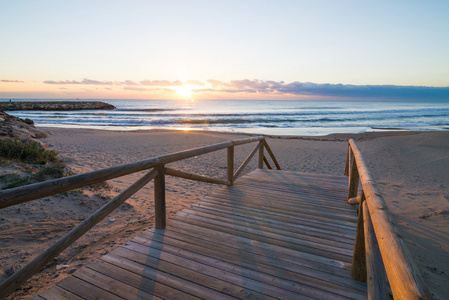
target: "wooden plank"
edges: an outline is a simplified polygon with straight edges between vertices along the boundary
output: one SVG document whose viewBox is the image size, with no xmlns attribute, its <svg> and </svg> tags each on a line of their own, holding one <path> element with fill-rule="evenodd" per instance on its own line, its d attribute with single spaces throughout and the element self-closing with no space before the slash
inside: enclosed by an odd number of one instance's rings
<svg viewBox="0 0 449 300">
<path fill-rule="evenodd" d="M 351 225 L 356 222 L 357 218 L 351 214 L 338 212 L 334 212 L 332 209 L 328 209 L 317 205 L 306 205 L 301 203 L 293 204 L 279 201 L 275 198 L 269 198 L 259 199 L 250 195 L 242 197 L 239 195 L 235 196 L 231 193 L 228 197 L 219 195 L 210 195 L 203 200 L 207 201 L 211 199 L 219 202 L 230 198 L 230 204 L 245 207 L 255 206 L 268 210 L 275 209 L 279 211 L 285 211 L 291 214 L 309 214 L 324 218 L 329 218 L 335 221 L 344 223 Z"/>
<path fill-rule="evenodd" d="M 91 284 L 101 288 L 115 295 L 124 299 L 155 299 L 162 299 L 144 291 L 141 290 L 108 276 L 98 272 L 93 269 L 85 267 L 87 268 L 82 268 L 73 274 L 74 277 L 82 280 Z"/>
<path fill-rule="evenodd" d="M 315 187 L 303 187 L 295 185 L 289 186 L 282 185 L 282 183 L 265 183 L 261 182 L 257 183 L 258 182 L 254 180 L 250 181 L 245 181 L 241 180 L 235 187 L 229 188 L 229 190 L 234 191 L 252 191 L 256 194 L 261 194 L 260 190 L 260 186 L 263 185 L 266 192 L 271 194 L 275 194 L 280 193 L 286 196 L 294 198 L 299 198 L 307 196 L 307 197 L 319 200 L 320 199 L 326 199 L 329 205 L 333 205 L 337 207 L 344 207 L 348 209 L 353 209 L 350 207 L 346 206 L 347 199 L 346 198 L 346 192 L 335 192 L 335 190 L 329 190 L 319 189 Z M 331 198 L 334 201 L 330 201 Z M 337 200 L 342 199 L 339 201 Z"/>
<path fill-rule="evenodd" d="M 327 225 L 332 224 L 332 225 L 337 227 L 341 229 L 347 229 L 351 228 L 355 229 L 355 222 L 350 222 L 334 218 L 329 220 L 328 216 L 320 214 L 314 214 L 312 219 L 311 216 L 313 214 L 302 212 L 297 210 L 293 211 L 293 210 L 286 212 L 284 208 L 272 207 L 265 206 L 261 204 L 255 203 L 244 203 L 236 208 L 244 210 L 254 211 L 258 212 L 262 214 L 269 214 L 273 213 L 277 214 L 281 214 L 285 211 L 285 218 L 296 218 L 300 219 L 309 220 L 310 224 L 320 224 L 320 222 L 323 222 L 321 225 L 326 226 L 325 222 L 327 222 Z M 203 201 L 198 205 L 202 204 L 222 206 L 233 207 L 231 203 L 223 203 L 222 199 L 218 198 L 210 198 L 208 197 L 203 199 Z"/>
<path fill-rule="evenodd" d="M 232 215 L 214 214 L 212 218 L 215 221 L 219 221 L 235 228 L 235 225 L 244 226 L 252 230 L 255 228 L 262 231 L 268 231 L 276 235 L 284 237 L 289 237 L 313 241 L 311 242 L 324 243 L 329 245 L 351 250 L 353 246 L 353 240 L 349 239 L 329 238 L 326 233 L 317 232 L 313 235 L 308 235 L 299 231 L 293 231 L 282 225 L 284 222 L 272 222 L 273 224 L 268 224 L 262 221 L 258 221 L 250 218 L 238 217 Z M 185 209 L 177 215 L 181 217 L 185 214 L 197 216 L 201 218 L 210 218 L 211 214 L 209 211 L 205 212 L 189 209 Z"/>
<path fill-rule="evenodd" d="M 343 189 L 338 190 L 337 188 L 330 186 L 322 186 L 320 187 L 315 184 L 288 184 L 288 185 L 278 181 L 258 181 L 254 179 L 248 180 L 250 179 L 241 180 L 239 180 L 239 185 L 243 187 L 248 186 L 252 186 L 259 187 L 262 185 L 264 186 L 264 190 L 282 191 L 293 194 L 297 192 L 301 193 L 308 193 L 315 196 L 336 197 L 341 197 L 345 200 L 338 203 L 346 202 L 347 190 Z"/>
<path fill-rule="evenodd" d="M 119 256 L 115 254 L 116 252 L 111 253 L 102 257 L 101 260 L 110 264 L 115 265 L 125 270 L 138 274 L 143 278 L 154 280 L 158 284 L 162 284 L 171 288 L 182 291 L 195 297 L 202 298 L 206 295 L 210 296 L 210 299 L 234 299 L 227 294 L 217 292 L 209 288 L 189 281 L 171 274 L 158 270 L 158 268 L 153 268 L 149 266 L 135 262 L 125 257 Z M 124 252 L 125 248 L 119 248 L 116 251 Z"/>
<path fill-rule="evenodd" d="M 138 292 L 133 289 L 132 288 L 126 298 L 133 298 L 144 295 L 147 299 L 151 298 L 153 299 L 157 298 L 166 299 L 199 299 L 196 297 L 158 282 L 150 278 L 145 277 L 141 274 L 132 272 L 102 260 L 97 260 L 86 267 L 94 270 L 97 272 L 120 281 L 139 290 Z"/>
<path fill-rule="evenodd" d="M 335 186 L 339 189 L 346 185 L 347 189 L 348 178 L 341 176 L 331 176 L 323 174 L 317 174 L 310 176 L 306 173 L 294 173 L 284 172 L 280 173 L 275 170 L 264 169 L 260 169 L 255 171 L 248 174 L 243 178 L 250 179 L 256 179 L 266 181 L 275 181 L 282 182 L 285 184 L 298 184 L 298 185 L 310 183 L 316 184 L 321 183 L 326 183 Z"/>
<path fill-rule="evenodd" d="M 149 231 L 130 241 L 155 248 L 161 247 L 167 252 L 170 246 L 198 253 L 206 253 L 210 256 L 231 262 L 240 261 L 257 262 L 257 265 L 267 265 L 268 269 L 276 268 L 287 270 L 306 275 L 309 274 L 307 269 L 312 269 L 316 272 L 328 275 L 319 275 L 324 277 L 336 275 L 348 279 L 352 282 L 355 282 L 349 275 L 349 264 L 339 261 L 323 258 L 312 254 L 299 252 L 285 247 L 280 247 L 266 243 L 254 241 L 245 238 L 232 236 L 229 240 L 222 240 L 217 237 L 227 236 L 221 233 L 214 235 L 209 232 L 204 235 L 199 231 L 194 229 L 187 234 L 185 232 L 195 227 L 190 226 L 186 226 L 182 228 L 179 227 L 169 230 L 162 241 L 158 232 Z"/>
<path fill-rule="evenodd" d="M 258 177 L 246 176 L 239 180 L 239 184 L 254 184 L 263 184 L 265 189 L 265 184 L 273 189 L 283 190 L 290 191 L 292 190 L 297 191 L 313 191 L 312 194 L 316 193 L 321 194 L 325 193 L 328 195 L 343 195 L 345 199 L 347 195 L 347 190 L 345 186 L 348 183 L 344 184 L 337 182 L 333 183 L 329 181 L 318 180 L 314 181 L 310 180 L 287 180 L 283 178 L 272 178 L 270 179 L 265 176 L 265 174 L 260 174 L 264 177 Z"/>
<path fill-rule="evenodd" d="M 251 215 L 255 216 L 259 216 L 266 219 L 271 218 L 282 218 L 283 222 L 309 226 L 315 228 L 321 228 L 321 229 L 334 231 L 337 233 L 349 233 L 354 232 L 355 236 L 355 228 L 354 223 L 349 223 L 337 220 L 331 220 L 328 223 L 326 218 L 317 216 L 315 216 L 312 220 L 308 214 L 294 213 L 284 214 L 275 209 L 261 209 L 256 204 L 252 207 L 248 206 L 233 206 L 229 203 L 218 200 L 208 199 L 208 201 L 202 201 L 194 204 L 195 207 L 203 207 L 206 209 L 211 209 L 221 211 L 234 211 L 238 214 L 240 213 L 244 216 L 246 212 L 250 212 Z"/>
<path fill-rule="evenodd" d="M 221 268 L 221 264 L 225 262 L 230 264 L 229 269 L 237 274 L 244 274 L 247 269 L 255 271 L 255 279 L 268 278 L 267 283 L 269 284 L 278 279 L 264 276 L 269 275 L 293 281 L 300 286 L 309 286 L 316 289 L 342 295 L 350 293 L 355 289 L 357 294 L 366 296 L 366 286 L 359 284 L 350 278 L 341 277 L 329 274 L 317 268 L 313 269 L 297 265 L 296 266 L 268 257 L 262 258 L 252 255 L 249 251 L 247 255 L 240 255 L 241 251 L 236 251 L 236 255 L 223 250 L 227 248 L 224 248 L 215 250 L 202 244 L 189 246 L 177 247 L 176 240 L 172 239 L 165 240 L 158 246 L 154 236 L 151 243 L 151 247 L 162 248 L 164 252 L 168 252 L 186 257 L 193 260 L 202 258 L 198 257 L 212 257 L 212 262 L 214 267 Z M 144 248 L 128 243 L 126 247 L 131 247 L 135 250 L 145 254 L 151 250 Z M 140 240 L 140 244 L 146 244 L 145 240 L 139 238 L 136 242 Z M 340 289 L 340 291 L 333 291 L 336 289 Z"/>
<path fill-rule="evenodd" d="M 101 259 L 113 263 L 114 258 L 118 266 L 129 268 L 131 266 L 143 268 L 141 266 L 157 269 L 156 276 L 160 276 L 164 278 L 168 275 L 173 276 L 174 280 L 173 284 L 181 287 L 179 278 L 189 285 L 196 285 L 196 296 L 206 299 L 215 299 L 222 292 L 231 297 L 254 299 L 274 299 L 272 297 L 261 294 L 256 290 L 261 287 L 256 282 L 246 281 L 234 282 L 230 280 L 224 271 L 219 274 L 215 272 L 212 276 L 201 273 L 209 270 L 204 266 L 197 266 L 196 270 L 191 270 L 183 266 L 163 260 L 159 257 L 164 254 L 161 252 L 157 253 L 155 258 L 149 255 L 143 255 L 122 246 Z M 183 264 L 189 264 L 186 259 Z M 227 277 L 228 281 L 222 280 Z M 121 262 L 121 258 L 126 260 Z"/>
<path fill-rule="evenodd" d="M 353 212 L 356 210 L 352 207 L 347 205 L 346 195 L 342 196 L 342 194 L 321 193 L 313 189 L 309 190 L 304 189 L 298 190 L 282 190 L 277 187 L 272 189 L 270 186 L 266 186 L 263 193 L 258 189 L 255 184 L 245 185 L 247 184 L 239 182 L 238 184 L 230 188 L 212 193 L 211 195 L 234 194 L 236 195 L 247 194 L 261 200 L 269 198 L 293 202 L 302 202 L 309 205 L 314 205 L 322 203 L 328 206 L 337 208 L 349 212 Z M 335 201 L 337 199 L 345 199 L 340 202 Z M 314 195 L 310 193 L 314 191 Z"/>
<path fill-rule="evenodd" d="M 298 238 L 286 237 L 279 238 L 275 233 L 265 232 L 259 229 L 248 228 L 237 224 L 232 224 L 232 228 L 228 227 L 223 222 L 189 215 L 184 215 L 182 218 L 184 223 L 196 225 L 202 227 L 212 228 L 218 231 L 231 233 L 251 238 L 253 240 L 268 240 L 272 244 L 281 246 L 290 245 L 291 248 L 301 251 L 313 252 L 322 256 L 345 261 L 350 262 L 352 255 L 352 250 L 348 249 L 343 249 L 332 245 L 310 241 L 305 241 Z M 180 219 L 181 218 L 175 215 L 174 220 Z"/>
<path fill-rule="evenodd" d="M 263 203 L 264 202 L 269 204 L 274 203 L 285 204 L 291 206 L 293 205 L 298 206 L 314 208 L 317 207 L 321 210 L 327 210 L 345 214 L 346 216 L 350 216 L 355 222 L 356 218 L 356 210 L 345 202 L 345 207 L 339 204 L 327 203 L 330 201 L 323 197 L 317 197 L 315 198 L 304 193 L 303 196 L 301 194 L 293 195 L 291 193 L 273 192 L 267 189 L 265 193 L 256 190 L 252 188 L 243 188 L 239 185 L 225 192 L 212 194 L 209 196 L 223 196 L 227 198 L 235 199 L 250 200 Z"/>
<path fill-rule="evenodd" d="M 187 243 L 192 240 L 205 245 L 204 247 L 221 251 L 225 245 L 227 253 L 236 253 L 236 255 L 242 254 L 248 252 L 248 255 L 256 255 L 268 260 L 274 257 L 278 260 L 283 261 L 282 266 L 286 263 L 296 265 L 305 266 L 325 271 L 330 270 L 331 274 L 337 273 L 343 276 L 349 277 L 350 263 L 316 255 L 315 253 L 301 252 L 288 246 L 286 247 L 271 244 L 265 241 L 261 241 L 253 240 L 249 238 L 212 230 L 205 230 L 201 227 L 174 221 L 174 223 L 171 223 L 171 230 L 166 234 L 182 243 L 183 247 L 191 247 Z M 144 239 L 148 239 L 149 237 L 153 237 L 153 233 L 145 231 L 142 235 Z M 143 242 L 137 236 L 135 241 Z M 341 273 L 341 269 L 345 270 Z"/>
<path fill-rule="evenodd" d="M 314 175 L 308 177 L 305 173 L 283 172 L 259 169 L 243 177 L 232 186 L 224 187 L 167 220 L 166 229 L 149 229 L 114 251 L 73 274 L 71 283 L 63 283 L 57 288 L 75 293 L 75 282 L 81 281 L 82 292 L 90 297 L 108 293 L 125 298 L 140 298 L 185 299 L 275 299 L 366 299 L 367 288 L 365 283 L 355 281 L 349 274 L 357 219 L 354 208 L 347 204 L 345 190 L 347 182 L 339 176 L 322 177 Z"/>
<path fill-rule="evenodd" d="M 254 255 L 253 249 L 246 247 L 244 250 L 241 245 L 225 241 L 218 247 L 217 243 L 222 240 L 215 238 L 215 242 L 201 239 L 201 234 L 196 237 L 189 236 L 187 240 L 185 235 L 170 231 L 162 236 L 157 233 L 147 232 L 144 236 L 140 236 L 125 245 L 125 247 L 134 247 L 133 249 L 138 251 L 131 243 L 136 243 L 147 246 L 160 251 L 169 252 L 178 255 L 184 255 L 192 260 L 192 253 L 213 257 L 213 266 L 217 267 L 218 261 L 224 261 L 236 265 L 231 268 L 237 273 L 241 273 L 239 267 L 243 267 L 256 270 L 261 273 L 273 275 L 298 282 L 304 282 L 306 285 L 308 281 L 317 282 L 324 280 L 331 282 L 330 285 L 335 284 L 345 286 L 352 286 L 366 294 L 366 284 L 360 284 L 349 277 L 348 271 L 340 268 L 336 268 L 335 265 L 319 263 L 306 260 L 294 260 L 292 264 L 288 259 L 286 260 L 282 251 L 268 250 L 263 250 L 261 255 Z M 147 253 L 149 249 L 141 248 L 141 253 Z M 288 274 L 285 278 L 281 274 Z M 318 282 L 318 286 L 323 285 Z M 334 290 L 337 286 L 332 287 Z"/>
<path fill-rule="evenodd" d="M 327 229 L 316 228 L 311 226 L 299 224 L 296 222 L 292 222 L 284 218 L 269 218 L 265 215 L 261 217 L 252 213 L 248 216 L 246 216 L 242 213 L 230 210 L 220 209 L 222 210 L 201 207 L 197 204 L 190 206 L 189 210 L 184 209 L 183 211 L 188 213 L 190 210 L 200 212 L 214 216 L 223 216 L 232 219 L 254 223 L 259 223 L 269 227 L 288 231 L 301 234 L 309 234 L 310 236 L 317 237 L 324 235 L 330 240 L 339 241 L 346 243 L 353 244 L 354 240 L 352 233 L 340 233 L 330 228 L 326 230 Z"/>
<path fill-rule="evenodd" d="M 101 299 L 122 300 L 123 298 L 116 296 L 116 295 L 105 290 L 73 276 L 71 276 L 64 279 L 56 285 L 84 299 Z M 108 288 L 106 285 L 105 287 L 107 290 Z"/>
<path fill-rule="evenodd" d="M 245 178 L 255 178 L 259 177 L 266 180 L 285 180 L 287 184 L 287 182 L 296 182 L 299 184 L 303 182 L 329 182 L 329 183 L 346 185 L 347 189 L 348 180 L 346 176 L 334 175 L 319 173 L 310 173 L 294 171 L 283 170 L 282 172 L 277 172 L 276 170 L 262 169 L 258 169 L 246 175 Z"/>
<path fill-rule="evenodd" d="M 301 295 L 303 296 L 323 298 L 336 297 L 335 288 L 337 288 L 341 291 L 340 297 L 347 296 L 352 296 L 361 298 L 365 297 L 366 292 L 362 291 L 358 292 L 335 284 L 331 287 L 326 287 L 328 282 L 318 279 L 302 277 L 308 280 L 308 284 L 312 283 L 312 287 L 305 284 L 299 284 L 300 280 L 294 281 L 291 280 L 293 277 L 297 279 L 301 276 L 292 276 L 289 280 L 268 275 L 261 270 L 255 270 L 219 260 L 217 258 L 211 259 L 199 252 L 191 252 L 186 256 L 181 256 L 177 253 L 185 249 L 173 247 L 172 254 L 168 251 L 161 251 L 131 242 L 126 244 L 126 248 L 138 252 L 134 255 L 127 252 L 122 253 L 123 257 L 130 258 L 141 263 L 146 263 L 147 256 L 154 256 L 160 260 L 168 262 L 206 274 L 218 280 L 225 280 L 234 284 L 248 286 L 252 285 L 254 289 L 275 297 L 282 295 L 288 298 L 295 298 Z M 205 252 L 209 251 L 206 247 Z M 295 293 L 293 294 L 289 293 L 288 291 Z M 256 297 L 262 297 L 260 294 Z M 181 274 L 177 273 L 178 277 Z"/>
<path fill-rule="evenodd" d="M 80 297 L 56 285 L 55 285 L 50 288 L 44 291 L 39 293 L 39 297 L 40 295 L 43 299 L 50 300 L 58 300 L 62 299 L 73 300 L 80 300 L 84 299 Z"/>
<path fill-rule="evenodd" d="M 333 186 L 340 190 L 344 187 L 347 189 L 348 178 L 340 176 L 330 176 L 323 174 L 318 174 L 311 176 L 307 174 L 296 174 L 285 172 L 279 173 L 274 170 L 264 169 L 251 172 L 251 173 L 244 177 L 246 179 L 255 179 L 263 181 L 274 181 L 281 182 L 287 185 L 302 185 L 313 184 L 319 186 L 320 183 L 324 185 Z"/>
</svg>

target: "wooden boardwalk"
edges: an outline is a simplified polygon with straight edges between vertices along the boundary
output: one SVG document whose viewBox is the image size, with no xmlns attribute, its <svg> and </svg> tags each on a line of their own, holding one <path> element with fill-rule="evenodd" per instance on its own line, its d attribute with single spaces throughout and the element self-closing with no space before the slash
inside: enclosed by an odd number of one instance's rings
<svg viewBox="0 0 449 300">
<path fill-rule="evenodd" d="M 163 230 L 150 229 L 112 252 L 86 266 L 47 290 L 40 293 L 34 299 L 199 299 L 235 299 L 367 299 L 366 284 L 354 280 L 349 276 L 357 221 L 355 208 L 347 204 L 348 182 L 346 177 L 258 169 L 236 181 L 234 186 L 220 188 L 167 221 L 167 227 Z"/>
</svg>

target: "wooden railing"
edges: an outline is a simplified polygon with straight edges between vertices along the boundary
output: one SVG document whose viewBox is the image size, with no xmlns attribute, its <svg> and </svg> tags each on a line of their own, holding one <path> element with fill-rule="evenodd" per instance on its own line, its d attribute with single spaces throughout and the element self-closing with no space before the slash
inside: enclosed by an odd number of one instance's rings
<svg viewBox="0 0 449 300">
<path fill-rule="evenodd" d="M 394 299 L 433 299 L 425 284 L 405 245 L 391 221 L 391 217 L 385 202 L 377 187 L 375 182 L 367 167 L 360 151 L 352 138 L 349 142 L 345 170 L 345 175 L 349 175 L 348 202 L 354 205 L 359 204 L 358 219 L 351 274 L 354 279 L 367 282 L 369 299 L 390 299 L 388 288 L 389 283 Z M 358 196 L 359 183 L 361 183 L 362 190 Z"/>
<path fill-rule="evenodd" d="M 5 298 L 25 281 L 38 272 L 49 262 L 73 243 L 148 183 L 154 179 L 155 225 L 156 229 L 164 229 L 166 224 L 165 201 L 165 175 L 169 175 L 202 182 L 227 185 L 233 185 L 234 181 L 239 177 L 254 155 L 258 152 L 258 168 L 263 168 L 264 162 L 268 169 L 272 169 L 264 153 L 265 148 L 276 168 L 280 170 L 279 165 L 264 137 L 260 136 L 245 139 L 230 141 L 161 156 L 96 171 L 29 185 L 12 189 L 0 191 L 0 209 L 79 188 L 142 171 L 148 170 L 149 172 L 78 225 L 47 249 L 15 273 L 0 284 L 0 299 Z M 226 180 L 194 174 L 166 167 L 166 164 L 190 158 L 223 149 L 227 149 L 227 169 Z M 234 173 L 234 146 L 257 142 L 256 146 Z"/>
</svg>

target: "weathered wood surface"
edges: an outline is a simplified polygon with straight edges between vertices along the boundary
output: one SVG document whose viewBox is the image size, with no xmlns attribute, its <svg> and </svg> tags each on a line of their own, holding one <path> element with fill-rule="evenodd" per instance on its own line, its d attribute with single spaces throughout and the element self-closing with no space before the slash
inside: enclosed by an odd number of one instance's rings
<svg viewBox="0 0 449 300">
<path fill-rule="evenodd" d="M 97 224 L 149 182 L 159 173 L 153 169 L 113 199 L 111 200 L 100 208 L 94 213 L 75 227 L 56 242 L 15 273 L 0 284 L 0 299 L 7 295 L 28 279 L 39 271 L 57 255 L 63 251 L 77 240 L 90 229 Z"/>
<path fill-rule="evenodd" d="M 393 295 L 395 299 L 433 299 L 409 253 L 402 239 L 393 225 L 391 221 L 391 217 L 385 201 L 379 191 L 373 178 L 368 169 L 361 153 L 355 142 L 351 139 L 349 143 L 354 156 L 353 163 L 357 164 L 358 175 L 365 195 L 368 209 L 382 258 L 389 281 Z M 350 193 L 349 198 L 356 196 Z"/>
<path fill-rule="evenodd" d="M 383 264 L 382 259 L 372 224 L 366 201 L 363 201 L 362 209 L 363 211 L 364 231 L 366 251 L 366 264 L 367 278 L 368 300 L 383 300 L 392 299 L 392 295 L 390 295 L 390 288 Z"/>
<path fill-rule="evenodd" d="M 77 297 L 113 299 L 117 298 L 138 299 L 236 299 L 367 299 L 367 285 L 350 278 L 351 261 L 357 218 L 355 208 L 347 203 L 347 179 L 344 177 L 258 169 L 242 177 L 232 186 L 223 187 L 168 220 L 166 230 L 150 229 L 109 254 L 81 269 L 48 290 L 40 292 L 39 296 L 46 299 L 67 295 L 72 299 Z"/>
<path fill-rule="evenodd" d="M 121 165 L 77 175 L 70 176 L 29 185 L 0 191 L 0 209 L 63 192 L 120 177 L 130 174 L 149 169 L 160 164 L 165 164 L 224 149 L 238 145 L 241 145 L 264 140 L 264 137 L 258 136 L 206 146 L 183 151 L 151 158 L 144 160 Z"/>
</svg>

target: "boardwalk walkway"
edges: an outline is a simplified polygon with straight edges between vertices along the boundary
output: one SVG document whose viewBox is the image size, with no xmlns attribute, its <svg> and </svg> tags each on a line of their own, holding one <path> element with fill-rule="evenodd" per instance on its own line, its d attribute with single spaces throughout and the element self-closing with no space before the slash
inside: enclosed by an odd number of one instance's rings
<svg viewBox="0 0 449 300">
<path fill-rule="evenodd" d="M 233 298 L 256 299 L 366 299 L 366 284 L 354 280 L 349 276 L 357 219 L 355 209 L 346 202 L 348 187 L 347 177 L 258 169 L 236 181 L 234 186 L 220 188 L 189 208 L 183 210 L 167 221 L 167 226 L 165 230 L 150 229 L 107 255 L 83 268 L 49 289 L 40 293 L 33 299 L 83 299 L 229 299 Z"/>
</svg>

